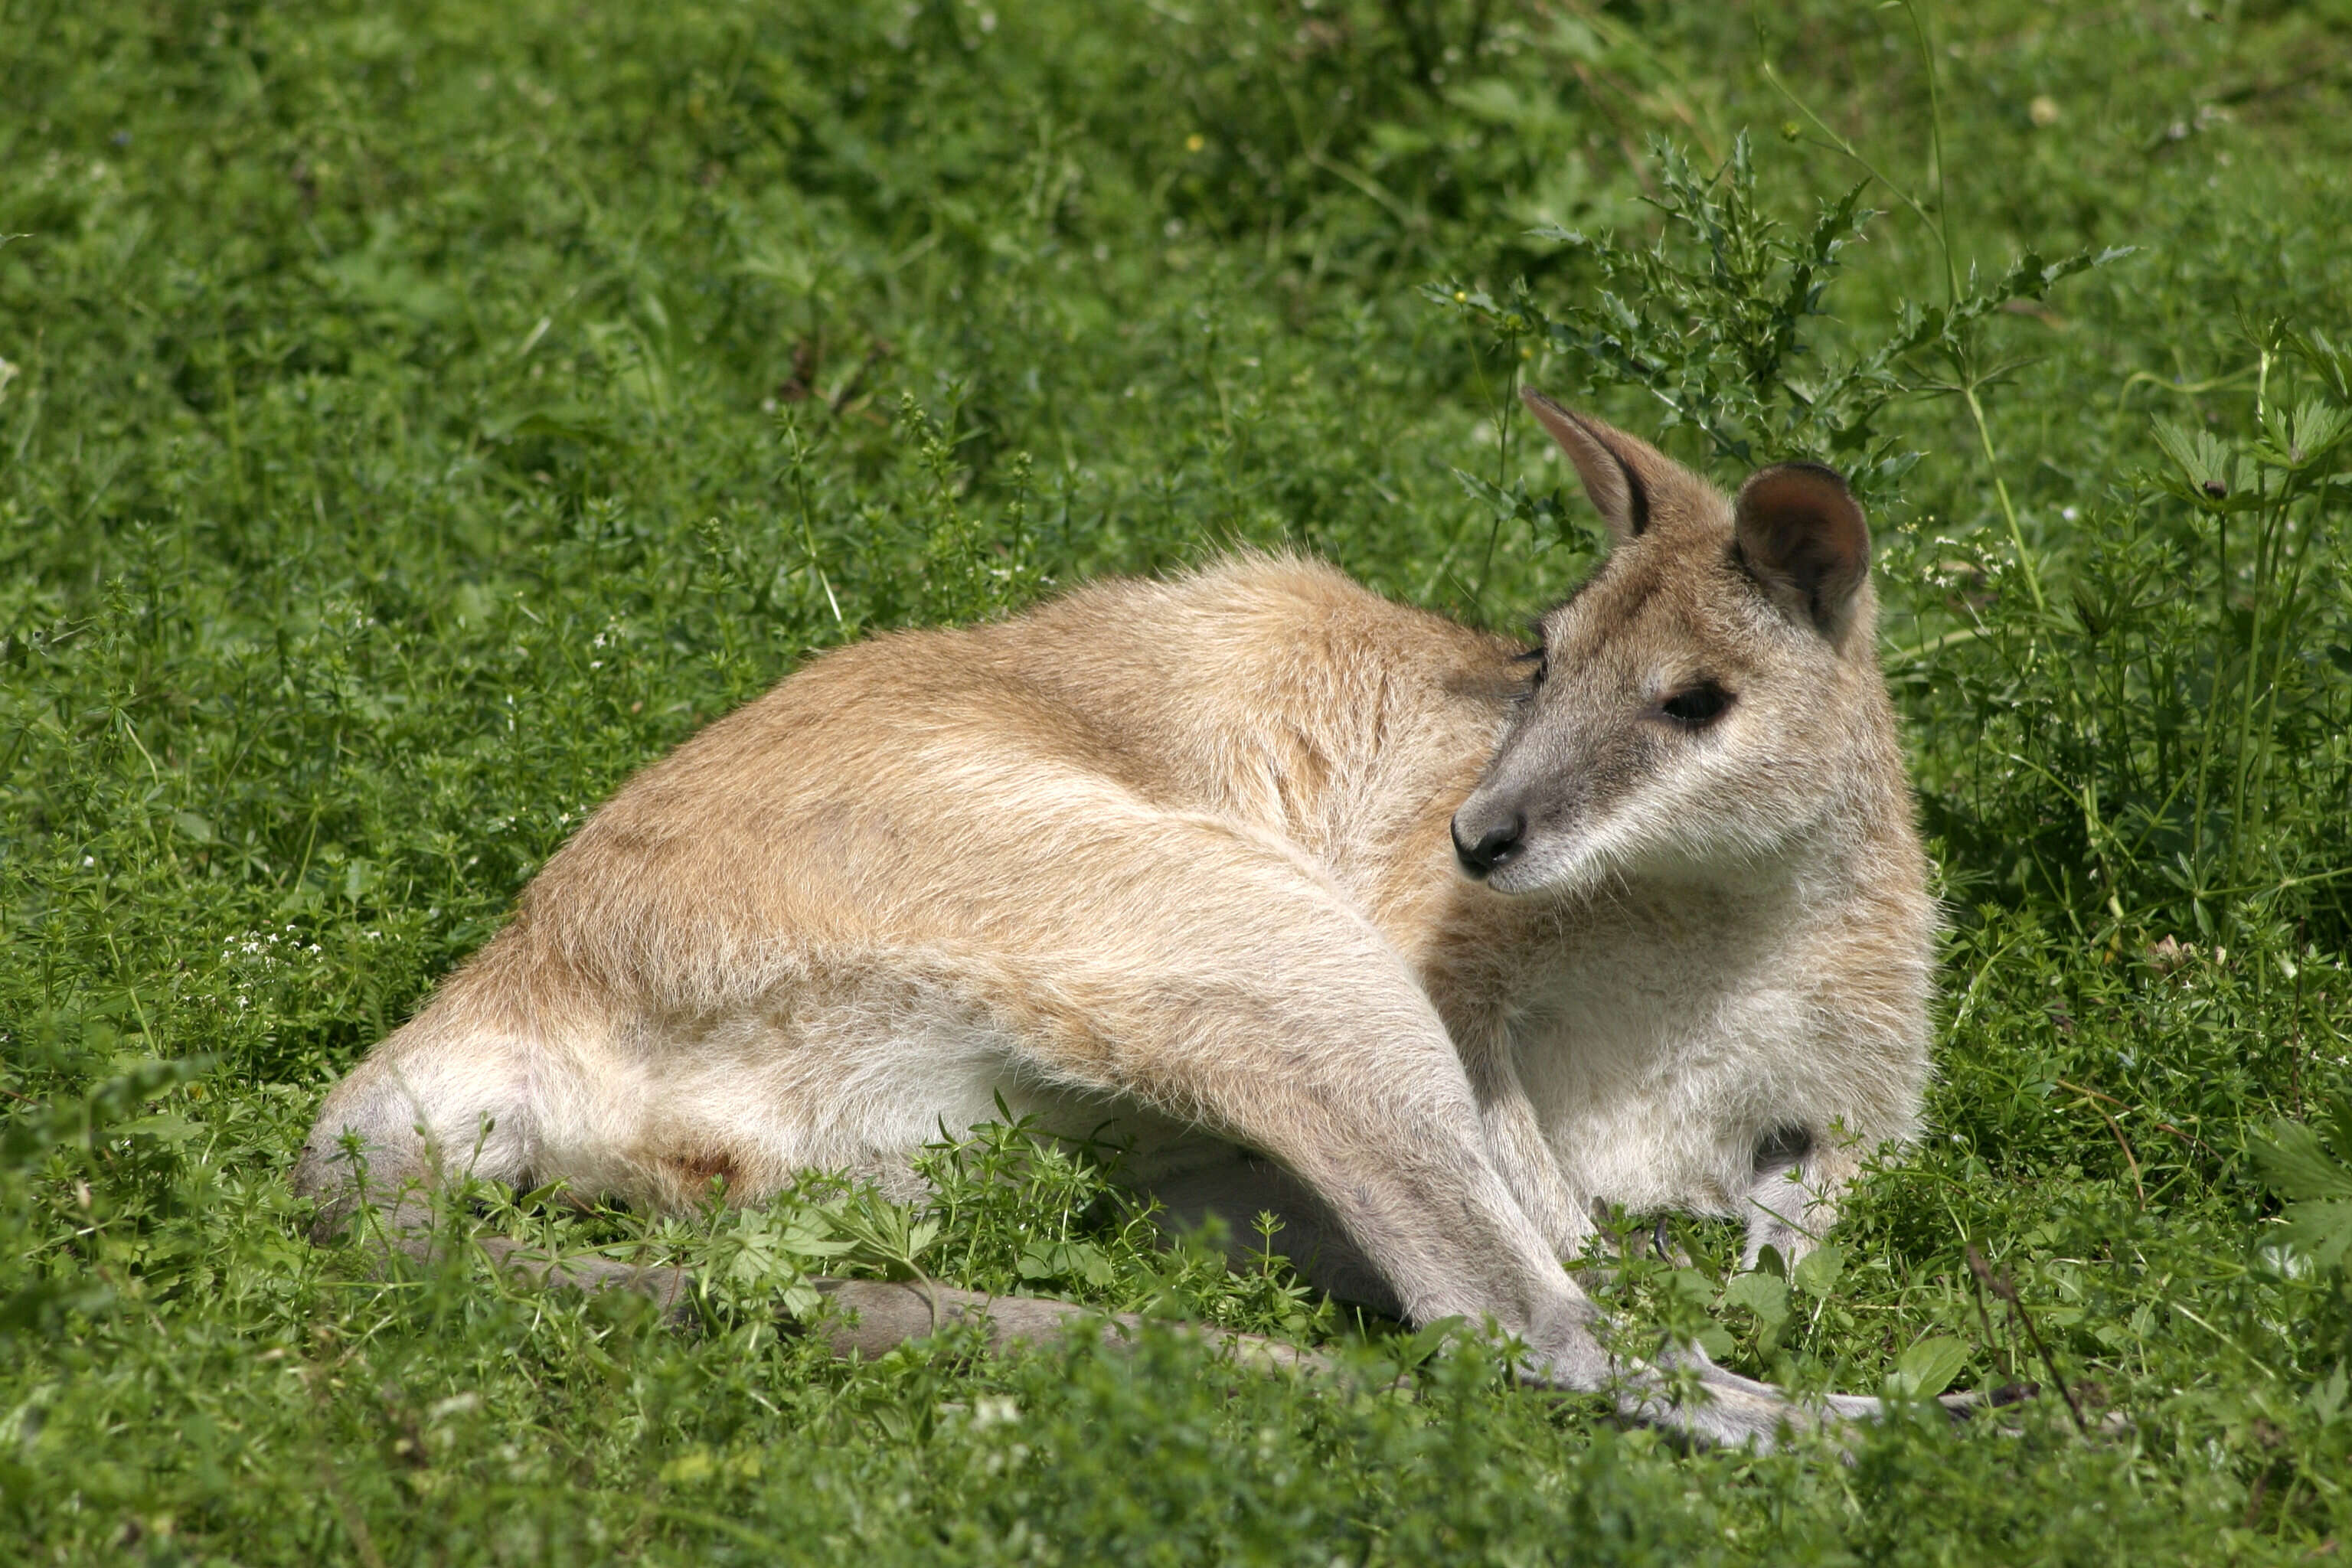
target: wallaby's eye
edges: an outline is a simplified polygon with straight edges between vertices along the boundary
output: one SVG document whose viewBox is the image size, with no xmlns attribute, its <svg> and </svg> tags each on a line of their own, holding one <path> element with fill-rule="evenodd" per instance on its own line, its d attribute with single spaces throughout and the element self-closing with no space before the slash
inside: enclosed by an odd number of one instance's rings
<svg viewBox="0 0 2352 1568">
<path fill-rule="evenodd" d="M 1548 650 L 1545 647 L 1539 646 L 1515 656 L 1516 661 L 1525 665 L 1531 665 L 1532 668 L 1529 679 L 1531 687 L 1541 687 L 1549 674 Z"/>
<path fill-rule="evenodd" d="M 1712 681 L 1706 681 L 1683 689 L 1665 699 L 1660 706 L 1669 718 L 1694 728 L 1704 727 L 1715 721 L 1730 704 L 1732 695 Z"/>
</svg>

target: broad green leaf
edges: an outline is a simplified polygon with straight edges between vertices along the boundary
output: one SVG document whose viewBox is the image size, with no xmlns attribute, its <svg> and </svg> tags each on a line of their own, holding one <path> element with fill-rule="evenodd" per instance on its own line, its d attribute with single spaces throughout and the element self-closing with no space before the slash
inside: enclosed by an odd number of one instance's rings
<svg viewBox="0 0 2352 1568">
<path fill-rule="evenodd" d="M 2219 439 L 2207 431 L 2188 428 L 2160 416 L 2153 421 L 2153 433 L 2158 444 L 2172 459 L 2186 479 L 2191 492 L 2217 503 L 2230 495 L 2233 478 L 2231 455 Z"/>
<path fill-rule="evenodd" d="M 1470 1328 L 1469 1320 L 1458 1314 L 1434 1320 L 1409 1335 L 1383 1342 L 1382 1349 L 1408 1372 L 1428 1363 L 1450 1343 L 1465 1334 Z"/>
<path fill-rule="evenodd" d="M 2273 466 L 2296 471 L 2325 457 L 2352 426 L 2352 416 L 2315 397 L 2306 397 L 2291 413 L 2282 407 L 2266 410 L 2263 423 L 2265 439 L 2257 449 L 2258 455 Z"/>
<path fill-rule="evenodd" d="M 1666 1278 L 1664 1283 L 1667 1292 L 1693 1304 L 1703 1305 L 1715 1295 L 1713 1283 L 1703 1272 L 1694 1268 L 1675 1268 Z"/>
<path fill-rule="evenodd" d="M 1485 479 L 1455 467 L 1451 471 L 1465 491 L 1488 507 L 1496 518 L 1507 520 L 1516 515 L 1521 504 L 1520 498 Z"/>
<path fill-rule="evenodd" d="M 2346 1364 L 2339 1361 L 2330 1374 L 2315 1383 L 2307 1397 L 2307 1402 L 2323 1427 L 2332 1424 L 2346 1406 L 2347 1391 L 2347 1372 Z"/>
<path fill-rule="evenodd" d="M 2352 1198 L 2307 1201 L 2288 1206 L 2284 1238 L 2324 1267 L 2336 1267 L 2352 1252 Z"/>
<path fill-rule="evenodd" d="M 1745 1308 L 1767 1326 L 1779 1325 L 1790 1316 L 1789 1286 L 1784 1280 L 1765 1273 L 1748 1273 L 1734 1277 L 1726 1286 L 1723 1298 L 1726 1305 Z"/>
<path fill-rule="evenodd" d="M 2250 1148 L 2267 1184 L 2282 1197 L 2298 1200 L 2340 1198 L 2352 1198 L 2352 1169 L 2330 1153 L 2312 1125 L 2284 1120 L 2273 1126 L 2270 1141 L 2253 1142 Z"/>
<path fill-rule="evenodd" d="M 133 1120 L 109 1130 L 109 1135 L 121 1137 L 145 1136 L 168 1144 L 175 1144 L 188 1141 L 204 1131 L 203 1124 L 175 1113 L 163 1112 Z"/>
<path fill-rule="evenodd" d="M 1923 1340 L 1904 1352 L 1888 1381 L 1891 1392 L 1909 1398 L 1930 1398 L 1944 1392 L 1965 1365 L 1969 1352 L 1965 1343 L 1955 1338 L 1940 1336 Z"/>
<path fill-rule="evenodd" d="M 1843 1261 L 1842 1250 L 1833 1243 L 1823 1243 L 1797 1263 L 1792 1273 L 1792 1284 L 1818 1299 L 1826 1299 L 1832 1293 L 1843 1268 Z"/>
<path fill-rule="evenodd" d="M 719 1470 L 718 1461 L 707 1447 L 698 1446 L 662 1465 L 657 1477 L 662 1482 L 671 1485 L 691 1485 L 709 1479 Z"/>
</svg>

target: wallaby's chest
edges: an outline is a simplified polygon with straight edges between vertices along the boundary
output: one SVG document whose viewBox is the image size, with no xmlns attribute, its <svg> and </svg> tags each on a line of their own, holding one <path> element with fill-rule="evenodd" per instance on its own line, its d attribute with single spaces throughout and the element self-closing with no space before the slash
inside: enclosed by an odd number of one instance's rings
<svg viewBox="0 0 2352 1568">
<path fill-rule="evenodd" d="M 1774 931 L 1786 914 L 1722 897 L 1620 910 L 1575 930 L 1532 980 L 1511 1041 L 1520 1078 L 1566 1181 L 1578 1199 L 1621 1203 L 1631 1208 L 1730 1212 L 1752 1174 L 1757 1140 L 1777 1127 L 1811 1124 L 1805 1062 L 1818 1017 L 1789 971 L 1795 956 Z"/>
</svg>

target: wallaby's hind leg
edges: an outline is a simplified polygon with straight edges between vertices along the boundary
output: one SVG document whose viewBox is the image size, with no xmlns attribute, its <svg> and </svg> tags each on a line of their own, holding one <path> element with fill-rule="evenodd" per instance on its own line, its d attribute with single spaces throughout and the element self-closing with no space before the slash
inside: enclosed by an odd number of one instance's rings
<svg viewBox="0 0 2352 1568">
<path fill-rule="evenodd" d="M 467 1175 L 517 1184 L 530 1180 L 538 1132 L 527 1045 L 494 1034 L 463 1036 L 434 1025 L 430 1012 L 365 1058 L 325 1099 L 293 1173 L 296 1191 L 320 1203 L 313 1238 L 330 1240 L 367 1209 L 383 1247 L 422 1261 L 434 1257 L 444 1242 L 435 1235 L 431 1192 Z M 819 1329 L 836 1355 L 870 1357 L 945 1328 L 974 1326 L 995 1352 L 1046 1342 L 1080 1324 L 1097 1323 L 1122 1345 L 1141 1330 L 1141 1320 L 1130 1314 L 1102 1315 L 1066 1301 L 991 1296 L 948 1287 L 854 1279 L 816 1280 L 835 1310 Z M 543 1286 L 591 1293 L 621 1289 L 649 1298 L 674 1322 L 697 1317 L 689 1271 L 669 1265 L 640 1266 L 597 1257 L 554 1258 L 501 1237 L 474 1242 L 501 1270 Z M 1250 1334 L 1213 1331 L 1207 1337 L 1247 1364 L 1319 1372 L 1330 1364 L 1315 1352 Z"/>
<path fill-rule="evenodd" d="M 387 1084 L 371 1058 L 329 1098 L 296 1172 L 297 1189 L 322 1202 L 313 1236 L 323 1240 L 343 1229 L 362 1208 L 372 1209 L 383 1246 L 423 1262 L 437 1253 L 429 1190 L 459 1172 L 509 1182 L 525 1176 L 513 1142 L 498 1141 L 494 1123 L 457 1164 L 446 1159 L 442 1141 L 417 1132 L 437 1121 L 420 1110 L 414 1084 Z M 874 1358 L 903 1343 L 948 1329 L 974 1327 L 996 1354 L 1047 1342 L 1074 1328 L 1096 1324 L 1114 1347 L 1131 1343 L 1143 1323 L 1135 1314 L 1099 1314 L 1073 1303 L 1028 1298 L 1000 1298 L 950 1287 L 856 1279 L 815 1280 L 833 1310 L 818 1329 L 835 1356 Z M 542 1286 L 593 1293 L 619 1289 L 649 1298 L 667 1319 L 682 1325 L 697 1320 L 690 1271 L 673 1265 L 639 1266 L 596 1257 L 554 1258 L 501 1237 L 475 1242 L 500 1270 Z M 1208 1330 L 1205 1337 L 1245 1364 L 1314 1373 L 1330 1370 L 1328 1360 L 1310 1351 L 1247 1333 Z M 363 1185 L 342 1145 L 356 1137 L 366 1165 Z"/>
</svg>

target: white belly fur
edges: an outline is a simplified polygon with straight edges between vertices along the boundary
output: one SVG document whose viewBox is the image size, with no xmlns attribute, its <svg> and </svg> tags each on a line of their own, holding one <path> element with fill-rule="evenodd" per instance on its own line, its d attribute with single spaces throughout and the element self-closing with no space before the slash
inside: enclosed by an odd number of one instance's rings
<svg viewBox="0 0 2352 1568">
<path fill-rule="evenodd" d="M 1721 955 L 1660 965 L 1654 952 L 1636 969 L 1633 954 L 1601 954 L 1564 979 L 1550 1007 L 1521 1034 L 1517 1055 L 1521 1079 L 1565 1181 L 1578 1201 L 1602 1200 L 1640 1213 L 1666 1209 L 1731 1215 L 1752 1181 L 1758 1141 L 1775 1128 L 1816 1126 L 1821 1099 L 1805 1067 L 1819 1024 L 1802 996 L 1747 979 L 1722 984 Z M 1639 984 L 1644 971 L 1661 977 L 1654 986 Z"/>
</svg>

